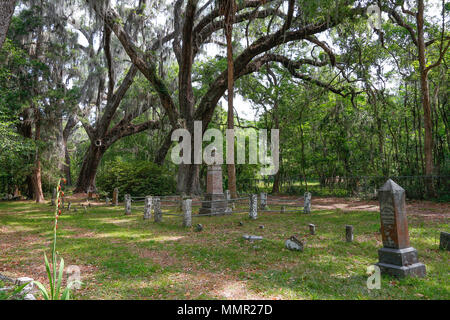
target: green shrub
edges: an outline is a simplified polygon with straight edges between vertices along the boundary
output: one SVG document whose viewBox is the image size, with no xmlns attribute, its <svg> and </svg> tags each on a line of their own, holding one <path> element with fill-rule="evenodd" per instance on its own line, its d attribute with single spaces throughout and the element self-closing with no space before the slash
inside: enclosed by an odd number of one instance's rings
<svg viewBox="0 0 450 320">
<path fill-rule="evenodd" d="M 125 194 L 129 194 L 133 196 L 160 195 L 173 195 L 176 191 L 176 182 L 173 174 L 172 174 L 162 167 L 150 162 L 137 160 L 129 161 L 131 160 L 124 161 L 120 159 L 116 159 L 106 163 L 96 179 L 97 187 L 101 192 L 105 192 L 112 197 L 113 189 L 118 187 L 121 200 Z"/>
</svg>

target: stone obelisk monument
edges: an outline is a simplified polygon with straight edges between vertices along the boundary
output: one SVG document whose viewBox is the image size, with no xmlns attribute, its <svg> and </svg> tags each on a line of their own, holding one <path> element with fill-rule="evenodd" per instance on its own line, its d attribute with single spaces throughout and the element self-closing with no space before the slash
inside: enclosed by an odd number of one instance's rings
<svg viewBox="0 0 450 320">
<path fill-rule="evenodd" d="M 379 191 L 381 226 L 383 246 L 378 252 L 379 257 L 379 261 L 378 265 L 382 273 L 389 274 L 398 277 L 415 276 L 422 277 L 426 275 L 426 270 L 425 265 L 419 262 L 416 249 L 410 246 L 405 200 L 405 190 L 398 185 L 393 181 L 389 179 Z"/>
<path fill-rule="evenodd" d="M 215 163 L 208 166 L 207 171 L 207 180 L 206 184 L 207 188 L 206 193 L 204 197 L 204 201 L 200 209 L 199 214 L 209 214 L 214 215 L 219 214 L 224 214 L 231 211 L 227 207 L 227 203 L 226 198 L 224 194 L 223 189 L 222 169 L 221 165 Z M 212 151 L 212 156 L 215 157 L 215 150 Z"/>
</svg>

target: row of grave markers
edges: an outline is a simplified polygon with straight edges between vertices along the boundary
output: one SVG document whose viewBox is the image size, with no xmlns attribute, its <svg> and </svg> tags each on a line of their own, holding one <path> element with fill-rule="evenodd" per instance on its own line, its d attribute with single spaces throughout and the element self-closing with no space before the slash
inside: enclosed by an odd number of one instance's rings
<svg viewBox="0 0 450 320">
<path fill-rule="evenodd" d="M 155 222 L 162 222 L 161 197 L 146 196 L 144 203 L 144 220 L 151 219 L 151 213 L 153 210 Z M 183 221 L 183 226 L 191 227 L 192 223 L 192 199 L 185 199 L 181 202 Z M 258 197 L 255 193 L 249 196 L 249 218 L 254 220 L 257 219 L 258 213 Z M 311 213 L 311 193 L 307 192 L 304 197 L 304 203 L 303 212 L 308 214 Z M 130 195 L 126 194 L 124 203 L 126 215 L 130 215 L 132 207 L 132 199 Z M 260 195 L 261 203 L 259 208 L 264 212 L 267 207 L 267 193 L 261 193 Z M 232 201 L 229 196 L 229 192 L 226 192 L 227 200 L 225 201 Z M 281 212 L 285 211 L 282 208 Z"/>
</svg>

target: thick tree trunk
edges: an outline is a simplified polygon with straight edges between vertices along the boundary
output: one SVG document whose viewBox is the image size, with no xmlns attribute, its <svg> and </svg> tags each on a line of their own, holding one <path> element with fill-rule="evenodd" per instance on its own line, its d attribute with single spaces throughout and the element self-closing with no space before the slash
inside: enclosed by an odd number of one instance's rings
<svg viewBox="0 0 450 320">
<path fill-rule="evenodd" d="M 420 78 L 422 97 L 422 104 L 424 115 L 424 120 L 425 134 L 424 145 L 425 167 L 426 183 L 428 196 L 433 197 L 435 196 L 435 192 L 432 179 L 431 177 L 433 173 L 433 138 L 432 127 L 431 110 L 428 77 L 429 70 L 427 67 L 426 51 L 424 35 L 424 0 L 418 1 L 417 26 L 417 33 L 420 73 Z"/>
<path fill-rule="evenodd" d="M 200 165 L 190 164 L 181 164 L 178 169 L 177 182 L 177 193 L 183 193 L 189 195 L 200 195 L 202 192 L 200 185 Z"/>
<path fill-rule="evenodd" d="M 95 180 L 97 172 L 98 167 L 107 147 L 96 147 L 94 143 L 91 143 L 83 161 L 76 187 L 74 191 L 76 193 L 86 193 L 90 190 L 96 190 Z"/>
<path fill-rule="evenodd" d="M 66 185 L 68 186 L 72 186 L 71 171 L 70 167 L 71 163 L 70 155 L 67 146 L 67 142 L 65 139 L 64 143 L 65 161 L 63 166 L 63 170 L 64 176 L 66 180 Z"/>
<path fill-rule="evenodd" d="M 11 18 L 14 12 L 15 6 L 15 0 L 0 0 L 0 49 L 1 49 L 6 37 L 9 27 Z"/>
</svg>

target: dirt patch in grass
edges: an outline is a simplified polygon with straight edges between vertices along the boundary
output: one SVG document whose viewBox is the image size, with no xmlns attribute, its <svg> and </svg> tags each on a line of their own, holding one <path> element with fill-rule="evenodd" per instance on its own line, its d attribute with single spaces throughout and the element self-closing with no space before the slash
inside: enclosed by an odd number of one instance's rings
<svg viewBox="0 0 450 320">
<path fill-rule="evenodd" d="M 25 277 L 30 277 L 42 283 L 47 286 L 48 280 L 43 257 L 44 249 L 50 246 L 50 240 L 38 235 L 31 234 L 27 232 L 19 231 L 11 227 L 0 226 L 0 252 L 2 253 L 0 257 L 0 273 L 12 278 Z M 84 265 L 76 264 L 80 269 L 81 276 L 83 281 L 88 281 L 94 278 L 94 275 L 97 270 L 95 266 L 89 265 Z M 65 269 L 72 264 L 70 257 L 65 257 Z M 63 285 L 66 286 L 67 274 L 66 272 L 63 278 Z M 50 260 L 50 250 L 46 250 L 47 256 Z"/>
<path fill-rule="evenodd" d="M 313 210 L 342 210 L 344 214 L 346 212 L 362 211 L 379 212 L 379 202 L 376 200 L 363 200 L 343 198 L 336 198 L 332 197 L 328 198 L 313 197 L 311 206 Z M 406 204 L 407 210 L 407 214 L 413 216 L 419 216 L 427 220 L 444 220 L 450 218 L 450 203 L 438 203 L 430 201 L 408 200 Z M 296 196 L 273 196 L 269 198 L 268 204 L 270 208 L 271 203 L 276 203 L 277 206 L 286 205 L 294 205 L 303 206 L 303 199 Z M 277 200 L 283 200 L 283 202 L 277 202 Z"/>
<path fill-rule="evenodd" d="M 228 274 L 222 273 L 200 272 L 184 272 L 171 275 L 169 279 L 174 282 L 185 284 L 185 292 L 184 294 L 186 299 L 194 299 L 198 296 L 205 295 L 219 299 L 236 300 L 268 300 L 281 299 L 280 296 L 265 295 L 254 291 L 248 288 L 247 280 L 238 280 L 234 277 Z"/>
</svg>

